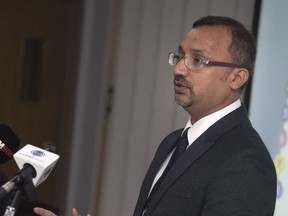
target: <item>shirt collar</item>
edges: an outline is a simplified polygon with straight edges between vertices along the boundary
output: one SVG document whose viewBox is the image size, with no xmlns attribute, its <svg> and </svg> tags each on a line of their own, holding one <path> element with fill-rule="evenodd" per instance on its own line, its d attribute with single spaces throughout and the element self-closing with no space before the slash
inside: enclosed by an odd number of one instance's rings
<svg viewBox="0 0 288 216">
<path fill-rule="evenodd" d="M 200 119 L 192 125 L 190 119 L 190 117 L 183 131 L 187 128 L 190 127 L 189 131 L 188 132 L 188 137 L 189 145 L 195 141 L 200 135 L 206 131 L 209 127 L 222 118 L 226 115 L 235 110 L 241 106 L 241 102 L 240 99 L 237 100 L 231 104 L 215 112 Z"/>
</svg>

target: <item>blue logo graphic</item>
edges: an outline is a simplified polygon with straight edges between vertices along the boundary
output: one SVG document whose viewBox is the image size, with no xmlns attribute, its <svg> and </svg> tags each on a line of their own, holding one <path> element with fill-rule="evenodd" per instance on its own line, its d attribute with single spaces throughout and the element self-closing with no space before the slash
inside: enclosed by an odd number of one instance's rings
<svg viewBox="0 0 288 216">
<path fill-rule="evenodd" d="M 31 152 L 33 156 L 44 157 L 45 155 L 45 153 L 39 150 L 32 150 Z"/>
</svg>

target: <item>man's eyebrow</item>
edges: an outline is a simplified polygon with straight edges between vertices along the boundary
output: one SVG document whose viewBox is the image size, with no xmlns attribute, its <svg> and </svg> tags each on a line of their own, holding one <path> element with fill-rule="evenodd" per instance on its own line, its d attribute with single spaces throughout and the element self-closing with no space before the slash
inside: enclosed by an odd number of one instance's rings
<svg viewBox="0 0 288 216">
<path fill-rule="evenodd" d="M 190 51 L 189 49 L 190 53 L 198 54 L 202 54 L 205 53 L 205 50 L 197 49 L 190 49 Z"/>
</svg>

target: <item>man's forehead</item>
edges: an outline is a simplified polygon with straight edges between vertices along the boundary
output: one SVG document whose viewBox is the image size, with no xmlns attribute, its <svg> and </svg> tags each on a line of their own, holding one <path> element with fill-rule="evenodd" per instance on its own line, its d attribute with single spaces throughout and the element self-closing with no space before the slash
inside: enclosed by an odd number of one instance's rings
<svg viewBox="0 0 288 216">
<path fill-rule="evenodd" d="M 211 47 L 212 46 L 216 46 L 229 48 L 230 44 L 231 44 L 232 36 L 231 32 L 227 27 L 220 25 L 214 25 L 212 26 L 202 26 L 195 28 L 191 30 L 185 35 L 178 48 L 179 51 L 193 53 L 203 53 L 207 52 L 207 48 Z"/>
<path fill-rule="evenodd" d="M 206 53 L 208 54 L 206 50 L 204 49 L 200 49 L 188 47 L 187 46 L 186 51 L 184 47 L 182 47 L 181 43 L 178 48 L 178 52 L 180 53 L 184 53 L 197 54 L 206 54 Z"/>
</svg>

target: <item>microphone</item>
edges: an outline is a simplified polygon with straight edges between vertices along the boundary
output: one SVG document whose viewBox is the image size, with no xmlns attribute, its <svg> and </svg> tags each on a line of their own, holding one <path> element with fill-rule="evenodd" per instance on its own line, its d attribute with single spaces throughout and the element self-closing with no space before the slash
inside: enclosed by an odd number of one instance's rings
<svg viewBox="0 0 288 216">
<path fill-rule="evenodd" d="M 54 153 L 34 146 L 30 144 L 28 144 L 14 154 L 14 158 L 18 166 L 21 170 L 20 171 L 26 167 L 32 166 L 34 169 L 34 174 L 33 183 L 35 187 L 36 187 L 44 181 L 45 181 L 51 172 L 57 162 L 60 156 Z"/>
<path fill-rule="evenodd" d="M 19 138 L 18 137 L 13 131 L 11 128 L 10 128 L 5 124 L 0 124 L 0 164 L 2 164 L 6 162 L 13 157 L 13 155 L 18 149 L 20 142 Z"/>
<path fill-rule="evenodd" d="M 16 163 L 20 170 L 12 179 L 3 185 L 0 189 L 0 199 L 9 193 L 16 188 L 20 186 L 24 186 L 28 193 L 33 192 L 34 188 L 43 182 L 48 177 L 59 158 L 59 155 L 42 149 L 29 144 L 28 144 L 14 154 L 14 158 Z M 33 186 L 32 184 L 33 181 Z"/>
</svg>

